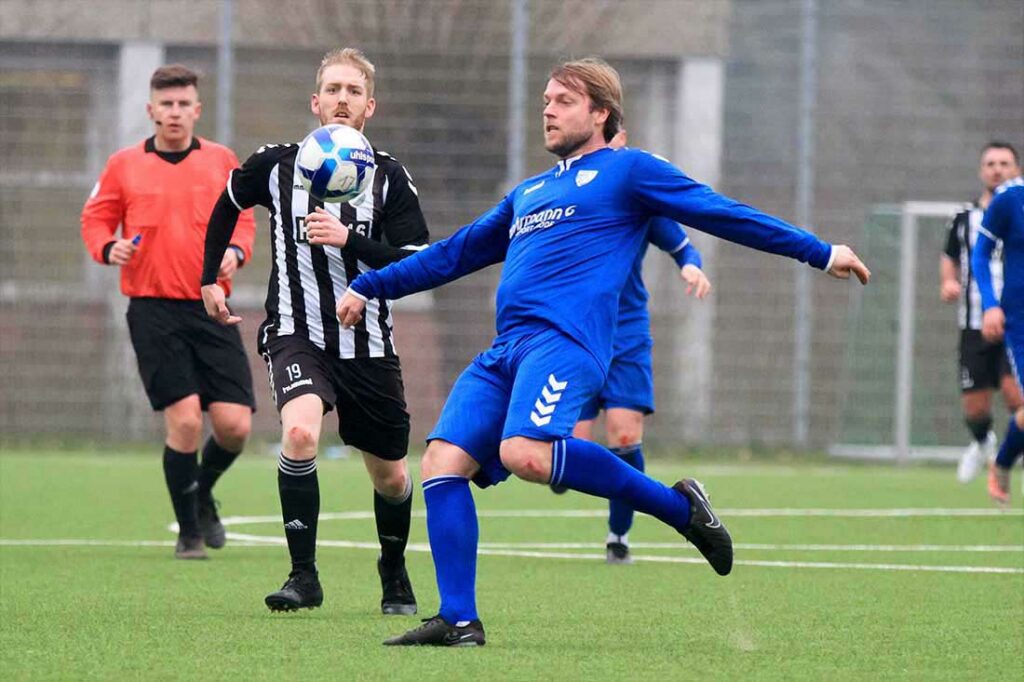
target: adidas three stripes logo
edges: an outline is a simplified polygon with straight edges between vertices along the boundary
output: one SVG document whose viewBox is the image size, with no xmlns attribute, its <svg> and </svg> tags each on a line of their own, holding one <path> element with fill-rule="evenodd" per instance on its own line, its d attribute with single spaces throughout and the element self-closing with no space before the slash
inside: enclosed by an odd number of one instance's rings
<svg viewBox="0 0 1024 682">
<path fill-rule="evenodd" d="M 537 427 L 542 427 L 551 422 L 553 413 L 562 397 L 562 393 L 568 385 L 567 381 L 563 382 L 559 382 L 553 374 L 549 374 L 547 384 L 542 388 L 541 397 L 536 400 L 530 415 L 531 420 Z"/>
</svg>

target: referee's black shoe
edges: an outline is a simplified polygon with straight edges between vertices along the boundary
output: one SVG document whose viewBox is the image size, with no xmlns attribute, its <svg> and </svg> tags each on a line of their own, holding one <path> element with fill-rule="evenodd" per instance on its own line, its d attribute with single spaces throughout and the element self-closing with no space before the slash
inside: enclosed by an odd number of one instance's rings
<svg viewBox="0 0 1024 682">
<path fill-rule="evenodd" d="M 387 646 L 434 646 L 457 647 L 482 646 L 486 644 L 484 628 L 479 620 L 467 621 L 451 624 L 439 615 L 424 620 L 423 624 L 401 635 L 386 640 L 382 643 Z"/>
<path fill-rule="evenodd" d="M 199 494 L 197 504 L 197 513 L 199 529 L 208 548 L 215 549 L 221 549 L 226 544 L 226 532 L 217 512 L 217 501 L 208 493 L 205 495 Z"/>
<path fill-rule="evenodd" d="M 379 556 L 377 563 L 377 567 L 382 586 L 381 612 L 385 615 L 415 615 L 417 611 L 417 604 L 405 565 L 404 557 L 397 566 L 387 566 Z"/>
<path fill-rule="evenodd" d="M 688 525 L 679 532 L 694 545 L 718 574 L 724 576 L 731 572 L 733 561 L 733 548 L 731 536 L 721 521 L 713 511 L 708 497 L 700 483 L 693 479 L 683 479 L 672 487 L 689 500 L 691 507 L 691 517 Z"/>
<path fill-rule="evenodd" d="M 315 608 L 321 606 L 323 602 L 323 592 L 316 573 L 311 571 L 301 571 L 293 570 L 281 589 L 266 596 L 265 603 L 271 611 L 293 611 L 305 608 Z"/>
</svg>

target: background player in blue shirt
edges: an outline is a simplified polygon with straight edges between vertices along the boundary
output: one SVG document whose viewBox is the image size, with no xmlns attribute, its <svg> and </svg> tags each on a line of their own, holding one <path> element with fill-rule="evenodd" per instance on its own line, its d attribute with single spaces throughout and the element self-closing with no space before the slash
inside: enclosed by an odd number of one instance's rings
<svg viewBox="0 0 1024 682">
<path fill-rule="evenodd" d="M 585 59 L 556 66 L 544 92 L 544 147 L 561 159 L 553 169 L 522 182 L 491 210 L 450 237 L 381 270 L 361 274 L 338 304 L 338 318 L 346 325 L 358 323 L 366 298 L 396 298 L 442 285 L 471 272 L 505 261 L 497 292 L 497 335 L 490 349 L 476 357 L 455 383 L 432 434 L 421 467 L 428 531 L 441 600 L 440 613 L 417 628 L 384 643 L 394 645 L 483 645 L 486 638 L 476 610 L 475 583 L 478 524 L 469 481 L 485 486 L 502 481 L 512 473 L 530 482 L 559 484 L 595 496 L 619 500 L 668 524 L 694 544 L 719 575 L 727 575 L 733 563 L 732 541 L 698 482 L 686 478 L 669 487 L 643 474 L 598 444 L 570 437 L 582 406 L 603 387 L 611 358 L 619 295 L 646 237 L 649 219 L 661 215 L 744 245 L 795 258 L 844 279 L 854 273 L 865 284 L 871 274 L 849 247 L 828 245 L 811 234 L 718 194 L 688 177 L 665 160 L 637 149 L 613 150 L 606 145 L 622 125 L 621 86 L 617 72 L 600 59 Z"/>
<path fill-rule="evenodd" d="M 620 295 L 618 320 L 611 363 L 606 382 L 601 391 L 583 406 L 572 437 L 593 440 L 594 423 L 602 409 L 605 414 L 604 426 L 609 449 L 627 463 L 641 471 L 646 468 L 642 447 L 644 417 L 654 412 L 654 393 L 652 359 L 653 342 L 647 308 L 648 294 L 642 278 L 642 267 L 647 248 L 646 243 L 641 249 Z M 682 280 L 687 284 L 686 292 L 702 299 L 711 291 L 711 284 L 703 272 L 700 253 L 691 243 L 683 227 L 674 221 L 660 217 L 652 219 L 649 226 L 648 241 L 672 256 L 679 268 Z M 633 522 L 634 510 L 622 500 L 610 499 L 609 503 L 608 534 L 606 541 L 606 561 L 610 564 L 632 564 L 628 542 L 628 534 Z M 608 145 L 615 149 L 626 145 L 626 130 L 620 130 Z M 552 486 L 553 491 L 560 494 L 566 491 L 566 487 Z"/>
<path fill-rule="evenodd" d="M 972 265 L 981 294 L 984 311 L 982 332 L 987 341 L 994 342 L 1005 337 L 1004 345 L 1018 386 L 1024 391 L 1024 178 L 1019 177 L 1008 181 L 998 188 L 985 214 L 972 259 Z M 994 462 L 990 465 L 989 494 L 999 504 L 1008 504 L 1010 500 L 1010 472 L 1015 461 L 1024 451 L 1024 407 L 1018 409 L 1007 427 L 1007 432 Z M 1004 281 L 1001 297 L 997 299 L 993 288 L 990 259 L 997 240 L 1002 240 L 1004 259 Z"/>
</svg>

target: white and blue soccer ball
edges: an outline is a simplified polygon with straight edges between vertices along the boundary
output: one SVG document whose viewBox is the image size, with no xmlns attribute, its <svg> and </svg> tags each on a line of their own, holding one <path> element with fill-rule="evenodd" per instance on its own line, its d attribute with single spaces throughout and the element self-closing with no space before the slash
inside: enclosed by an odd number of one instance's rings
<svg viewBox="0 0 1024 682">
<path fill-rule="evenodd" d="M 314 130 L 303 141 L 299 147 L 297 161 L 301 185 L 315 198 L 325 202 L 337 203 L 350 201 L 361 195 L 371 184 L 375 168 L 374 151 L 364 136 L 356 129 L 341 124 L 329 124 Z"/>
</svg>

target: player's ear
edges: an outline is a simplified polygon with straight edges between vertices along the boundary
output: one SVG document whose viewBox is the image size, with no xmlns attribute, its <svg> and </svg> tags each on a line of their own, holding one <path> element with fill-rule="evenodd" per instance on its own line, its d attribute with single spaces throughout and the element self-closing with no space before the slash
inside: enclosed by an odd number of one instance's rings
<svg viewBox="0 0 1024 682">
<path fill-rule="evenodd" d="M 312 114 L 319 118 L 320 114 L 320 110 L 319 99 L 318 94 L 315 93 L 311 95 L 311 101 L 310 106 Z"/>
<path fill-rule="evenodd" d="M 367 104 L 365 112 L 365 119 L 370 119 L 373 115 L 375 110 L 376 100 L 372 97 L 367 100 Z"/>
<path fill-rule="evenodd" d="M 151 101 L 147 101 L 146 106 L 146 110 L 147 116 L 151 121 L 156 119 L 154 119 L 153 105 Z"/>
<path fill-rule="evenodd" d="M 197 101 L 195 105 L 195 117 L 197 121 L 200 117 L 202 112 L 202 105 L 201 101 Z"/>
</svg>

